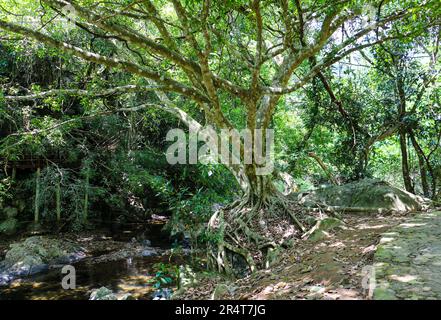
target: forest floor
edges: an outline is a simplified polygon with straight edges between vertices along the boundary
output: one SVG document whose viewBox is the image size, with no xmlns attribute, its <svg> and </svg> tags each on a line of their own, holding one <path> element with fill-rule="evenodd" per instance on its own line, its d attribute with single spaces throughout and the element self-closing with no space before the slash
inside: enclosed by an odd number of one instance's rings
<svg viewBox="0 0 441 320">
<path fill-rule="evenodd" d="M 342 225 L 325 233 L 325 238 L 314 240 L 298 240 L 292 248 L 283 252 L 278 262 L 269 269 L 258 271 L 242 279 L 231 280 L 212 273 L 198 273 L 197 282 L 194 286 L 174 296 L 175 299 L 312 299 L 338 300 L 359 299 L 428 299 L 441 297 L 441 280 L 437 280 L 441 261 L 441 211 L 412 213 L 404 215 L 344 215 Z M 125 239 L 121 242 L 94 232 L 89 234 L 85 233 L 81 235 L 65 234 L 64 239 L 80 243 L 90 257 L 77 264 L 81 288 L 76 295 L 67 297 L 82 299 L 87 298 L 92 290 L 104 284 L 114 290 L 124 292 L 143 299 L 150 297 L 154 289 L 147 283 L 154 271 L 154 264 L 160 262 L 169 263 L 171 256 L 165 248 L 153 248 Z M 10 288 L 9 298 L 23 297 L 32 299 L 41 298 L 50 299 L 64 297 L 65 292 L 59 288 L 59 272 L 52 272 L 37 279 L 31 278 L 26 281 L 19 279 Z M 172 263 L 176 265 L 188 263 L 184 258 L 177 255 Z M 376 289 L 368 291 L 373 271 L 375 275 Z M 0 258 L 7 248 L 7 242 L 0 244 Z M 35 280 L 42 285 L 40 289 L 35 287 Z M 148 257 L 135 258 L 143 255 L 146 249 Z"/>
<path fill-rule="evenodd" d="M 367 275 L 365 270 L 372 270 L 373 257 L 382 234 L 409 218 L 410 214 L 405 216 L 401 215 L 370 215 L 366 216 L 354 215 L 345 216 L 343 226 L 329 234 L 327 238 L 319 241 L 299 240 L 291 250 L 285 251 L 279 262 L 269 269 L 259 271 L 245 278 L 234 281 L 228 281 L 217 278 L 202 278 L 196 288 L 190 288 L 177 299 L 325 299 L 329 300 L 346 299 L 370 299 L 370 294 L 363 282 Z"/>
</svg>

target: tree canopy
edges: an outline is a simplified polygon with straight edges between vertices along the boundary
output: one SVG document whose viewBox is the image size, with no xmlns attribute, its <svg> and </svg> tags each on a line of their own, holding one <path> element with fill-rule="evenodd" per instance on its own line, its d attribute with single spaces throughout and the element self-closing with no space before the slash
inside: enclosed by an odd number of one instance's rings
<svg viewBox="0 0 441 320">
<path fill-rule="evenodd" d="M 405 190 L 436 199 L 439 193 L 440 166 L 437 155 L 441 137 L 440 123 L 439 82 L 440 3 L 434 0 L 379 1 L 259 0 L 248 1 L 182 0 L 120 0 L 111 2 L 82 0 L 0 0 L 0 25 L 2 44 L 2 78 L 1 113 L 8 127 L 0 153 L 5 162 L 18 160 L 32 151 L 49 158 L 71 146 L 82 154 L 70 155 L 81 163 L 80 173 L 71 177 L 58 166 L 58 175 L 69 177 L 73 185 L 90 184 L 98 174 L 91 169 L 101 156 L 98 146 L 125 145 L 121 154 L 111 160 L 125 167 L 116 169 L 129 176 L 126 196 L 139 204 L 136 184 L 145 181 L 171 205 L 177 195 L 171 186 L 188 173 L 167 173 L 167 183 L 160 174 L 165 165 L 140 174 L 136 168 L 154 153 L 163 154 L 165 131 L 183 124 L 190 130 L 199 131 L 210 125 L 215 131 L 249 129 L 254 138 L 256 130 L 275 130 L 275 171 L 262 175 L 258 169 L 266 165 L 255 161 L 255 149 L 251 150 L 253 163 L 244 163 L 247 151 L 242 139 L 239 153 L 240 163 L 224 163 L 239 184 L 228 184 L 230 191 L 240 186 L 244 194 L 211 217 L 208 229 L 219 236 L 210 246 L 212 262 L 222 271 L 230 271 L 227 255 L 232 252 L 243 257 L 252 268 L 264 264 L 270 248 L 275 249 L 285 243 L 282 235 L 292 226 L 306 233 L 305 218 L 295 214 L 296 202 L 284 195 L 277 183 L 286 171 L 299 178 L 318 172 L 333 184 L 378 175 L 388 179 L 386 174 L 400 172 Z M 83 204 L 83 215 L 88 216 L 89 195 L 86 191 L 86 196 L 78 195 Z M 22 71 L 34 74 L 29 78 L 17 71 L 20 63 L 36 69 Z M 28 54 L 41 60 L 29 63 L 16 58 Z M 261 227 L 274 222 L 287 227 L 282 232 L 275 227 Z M 202 179 L 193 183 L 219 188 Z M 80 130 L 91 132 L 97 137 L 86 136 Z M 230 176 L 216 171 L 230 182 Z M 71 188 L 71 194 L 78 194 L 78 188 Z M 213 133 L 205 136 L 206 141 L 213 138 Z M 122 142 L 121 131 L 128 135 Z M 102 188 L 94 190 L 98 198 Z M 111 190 L 113 182 L 105 180 Z M 105 179 L 115 179 L 115 173 Z"/>
</svg>

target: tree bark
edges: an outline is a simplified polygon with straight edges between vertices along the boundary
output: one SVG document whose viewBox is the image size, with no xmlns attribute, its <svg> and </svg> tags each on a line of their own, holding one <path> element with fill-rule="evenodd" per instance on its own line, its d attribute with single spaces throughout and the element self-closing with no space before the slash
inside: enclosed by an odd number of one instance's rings
<svg viewBox="0 0 441 320">
<path fill-rule="evenodd" d="M 400 143 L 402 163 L 402 172 L 404 184 L 406 191 L 413 193 L 415 193 L 414 187 L 410 176 L 409 164 L 408 159 L 407 140 L 406 132 L 402 130 L 401 132 L 400 130 Z"/>
<path fill-rule="evenodd" d="M 339 185 L 338 181 L 337 180 L 334 176 L 331 171 L 321 159 L 313 152 L 309 152 L 308 155 L 309 156 L 316 160 L 319 165 L 323 170 L 329 178 L 334 185 Z"/>
<path fill-rule="evenodd" d="M 61 218 L 61 180 L 60 182 L 61 178 L 60 176 L 60 180 L 57 181 L 56 188 L 56 216 L 57 222 L 60 222 Z"/>
<path fill-rule="evenodd" d="M 423 193 L 425 197 L 429 197 L 430 195 L 429 186 L 427 176 L 427 172 L 425 160 L 425 156 L 423 151 L 419 145 L 415 137 L 415 136 L 412 131 L 408 132 L 411 139 L 412 144 L 416 152 L 418 159 L 419 166 L 420 170 L 421 182 Z"/>
<path fill-rule="evenodd" d="M 40 196 L 40 181 L 41 169 L 39 168 L 37 168 L 36 175 L 36 184 L 35 195 L 34 214 L 34 222 L 37 224 L 39 221 L 39 214 Z"/>
<path fill-rule="evenodd" d="M 83 208 L 83 222 L 86 222 L 88 218 L 88 214 L 89 198 L 89 184 L 90 168 L 88 168 L 86 169 L 85 186 L 84 207 Z"/>
</svg>

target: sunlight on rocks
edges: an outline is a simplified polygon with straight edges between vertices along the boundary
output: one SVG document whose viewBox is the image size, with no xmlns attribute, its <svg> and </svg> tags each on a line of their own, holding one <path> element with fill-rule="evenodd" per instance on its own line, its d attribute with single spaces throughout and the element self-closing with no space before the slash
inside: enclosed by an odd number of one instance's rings
<svg viewBox="0 0 441 320">
<path fill-rule="evenodd" d="M 423 223 L 405 223 L 398 225 L 404 228 L 410 228 L 415 227 L 424 226 L 427 224 Z"/>
<path fill-rule="evenodd" d="M 409 275 L 400 276 L 396 275 L 391 275 L 390 277 L 391 279 L 406 283 L 409 282 L 413 281 L 419 278 L 417 276 Z"/>
</svg>

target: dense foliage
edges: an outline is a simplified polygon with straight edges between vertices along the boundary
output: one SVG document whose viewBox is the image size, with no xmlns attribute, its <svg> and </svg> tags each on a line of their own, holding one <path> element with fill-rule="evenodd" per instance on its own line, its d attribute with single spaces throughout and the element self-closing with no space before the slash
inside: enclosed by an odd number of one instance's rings
<svg viewBox="0 0 441 320">
<path fill-rule="evenodd" d="M 62 221 L 71 229 L 90 227 L 96 221 L 144 221 L 154 214 L 170 215 L 169 230 L 174 234 L 184 233 L 196 243 L 219 236 L 205 230 L 215 205 L 228 204 L 239 198 L 242 190 L 247 197 L 246 205 L 259 209 L 272 201 L 273 185 L 281 192 L 288 186 L 279 173 L 288 173 L 294 182 L 291 191 L 304 190 L 330 183 L 343 183 L 368 177 L 389 181 L 413 193 L 439 200 L 441 180 L 441 114 L 439 78 L 440 8 L 438 1 L 161 1 L 118 1 L 95 4 L 93 0 L 64 1 L 0 0 L 0 147 L 0 207 L 19 207 L 19 219 L 25 228 L 29 223 L 51 226 Z M 173 128 L 187 129 L 211 124 L 218 130 L 225 128 L 274 128 L 276 169 L 268 180 L 255 176 L 256 165 L 238 167 L 218 164 L 171 166 L 165 159 L 167 131 Z M 234 178 L 242 177 L 246 183 L 240 187 Z"/>
</svg>

